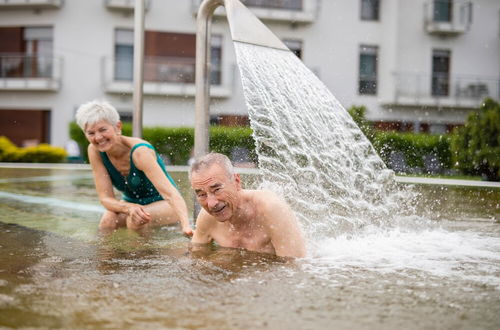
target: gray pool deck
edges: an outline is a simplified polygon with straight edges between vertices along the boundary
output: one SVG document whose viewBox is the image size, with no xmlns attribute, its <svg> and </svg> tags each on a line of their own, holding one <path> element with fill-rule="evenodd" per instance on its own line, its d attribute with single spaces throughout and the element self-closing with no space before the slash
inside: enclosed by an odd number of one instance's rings
<svg viewBox="0 0 500 330">
<path fill-rule="evenodd" d="M 483 187 L 486 188 L 500 188 L 500 182 L 457 179 L 437 178 L 418 177 L 408 176 L 396 176 L 396 181 L 400 183 L 413 184 L 438 185 L 451 186 Z M 79 164 L 61 163 L 57 164 L 49 163 L 16 163 L 0 162 L 0 168 L 15 168 L 38 169 L 50 169 L 73 170 L 81 170 L 90 171 L 91 169 L 90 164 Z M 236 172 L 244 174 L 259 174 L 259 170 L 255 168 L 246 168 L 236 167 Z M 170 172 L 187 172 L 190 166 L 175 166 L 169 165 L 166 169 Z"/>
</svg>

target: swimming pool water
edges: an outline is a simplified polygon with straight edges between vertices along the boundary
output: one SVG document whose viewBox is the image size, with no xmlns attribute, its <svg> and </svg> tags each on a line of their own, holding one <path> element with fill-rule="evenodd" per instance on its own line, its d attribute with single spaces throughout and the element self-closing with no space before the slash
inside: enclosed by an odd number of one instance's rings
<svg viewBox="0 0 500 330">
<path fill-rule="evenodd" d="M 270 256 L 236 249 L 213 248 L 195 253 L 189 251 L 187 239 L 183 238 L 175 227 L 161 228 L 147 238 L 122 230 L 103 238 L 96 232 L 100 211 L 89 170 L 23 170 L 1 168 L 0 176 L 0 327 L 10 328 L 73 329 L 93 328 L 148 329 L 321 329 L 344 328 L 369 329 L 418 329 L 427 328 L 458 329 L 497 329 L 500 325 L 500 236 L 499 211 L 500 191 L 493 189 L 418 187 L 422 195 L 418 203 L 418 213 L 389 228 L 367 227 L 355 233 L 310 241 L 308 258 L 291 262 Z M 185 173 L 174 173 L 184 197 L 192 201 Z"/>
</svg>

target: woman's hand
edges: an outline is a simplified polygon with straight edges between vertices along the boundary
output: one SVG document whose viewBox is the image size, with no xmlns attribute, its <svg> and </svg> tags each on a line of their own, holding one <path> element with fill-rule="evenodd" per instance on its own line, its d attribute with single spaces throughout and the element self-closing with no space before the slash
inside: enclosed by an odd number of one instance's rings
<svg viewBox="0 0 500 330">
<path fill-rule="evenodd" d="M 130 220 L 133 224 L 137 226 L 141 226 L 145 224 L 150 222 L 152 219 L 151 215 L 147 212 L 145 210 L 143 206 L 138 204 L 131 204 L 128 208 L 128 216 Z"/>
</svg>

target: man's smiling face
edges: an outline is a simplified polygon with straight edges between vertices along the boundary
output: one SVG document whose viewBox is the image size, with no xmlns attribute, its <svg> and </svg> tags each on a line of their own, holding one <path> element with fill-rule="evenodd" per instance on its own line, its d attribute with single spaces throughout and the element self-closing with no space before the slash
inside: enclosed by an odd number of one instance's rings
<svg viewBox="0 0 500 330">
<path fill-rule="evenodd" d="M 241 187 L 239 175 L 230 175 L 224 167 L 216 163 L 206 167 L 201 168 L 191 173 L 191 185 L 196 194 L 198 202 L 207 212 L 221 222 L 227 221 L 233 217 L 239 204 L 240 193 Z"/>
</svg>

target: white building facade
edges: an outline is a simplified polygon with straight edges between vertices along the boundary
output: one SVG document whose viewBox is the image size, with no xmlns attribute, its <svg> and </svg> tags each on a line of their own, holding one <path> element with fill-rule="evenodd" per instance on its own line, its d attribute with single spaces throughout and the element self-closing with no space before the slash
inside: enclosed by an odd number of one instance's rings
<svg viewBox="0 0 500 330">
<path fill-rule="evenodd" d="M 463 122 L 468 112 L 478 108 L 485 97 L 500 99 L 500 0 L 247 0 L 243 2 L 317 74 L 344 106 L 363 105 L 368 109 L 367 116 L 378 128 L 420 132 L 442 133 Z M 0 135 L 6 135 L 19 146 L 42 142 L 63 146 L 69 139 L 69 126 L 79 105 L 93 99 L 107 99 L 119 110 L 124 119 L 130 119 L 133 110 L 132 96 L 134 0 L 0 0 Z M 143 122 L 145 126 L 194 126 L 194 78 L 196 14 L 200 0 L 146 0 L 145 73 Z M 246 124 L 248 119 L 233 47 L 223 7 L 217 11 L 212 27 L 212 97 L 211 114 L 215 123 L 230 125 Z"/>
</svg>

